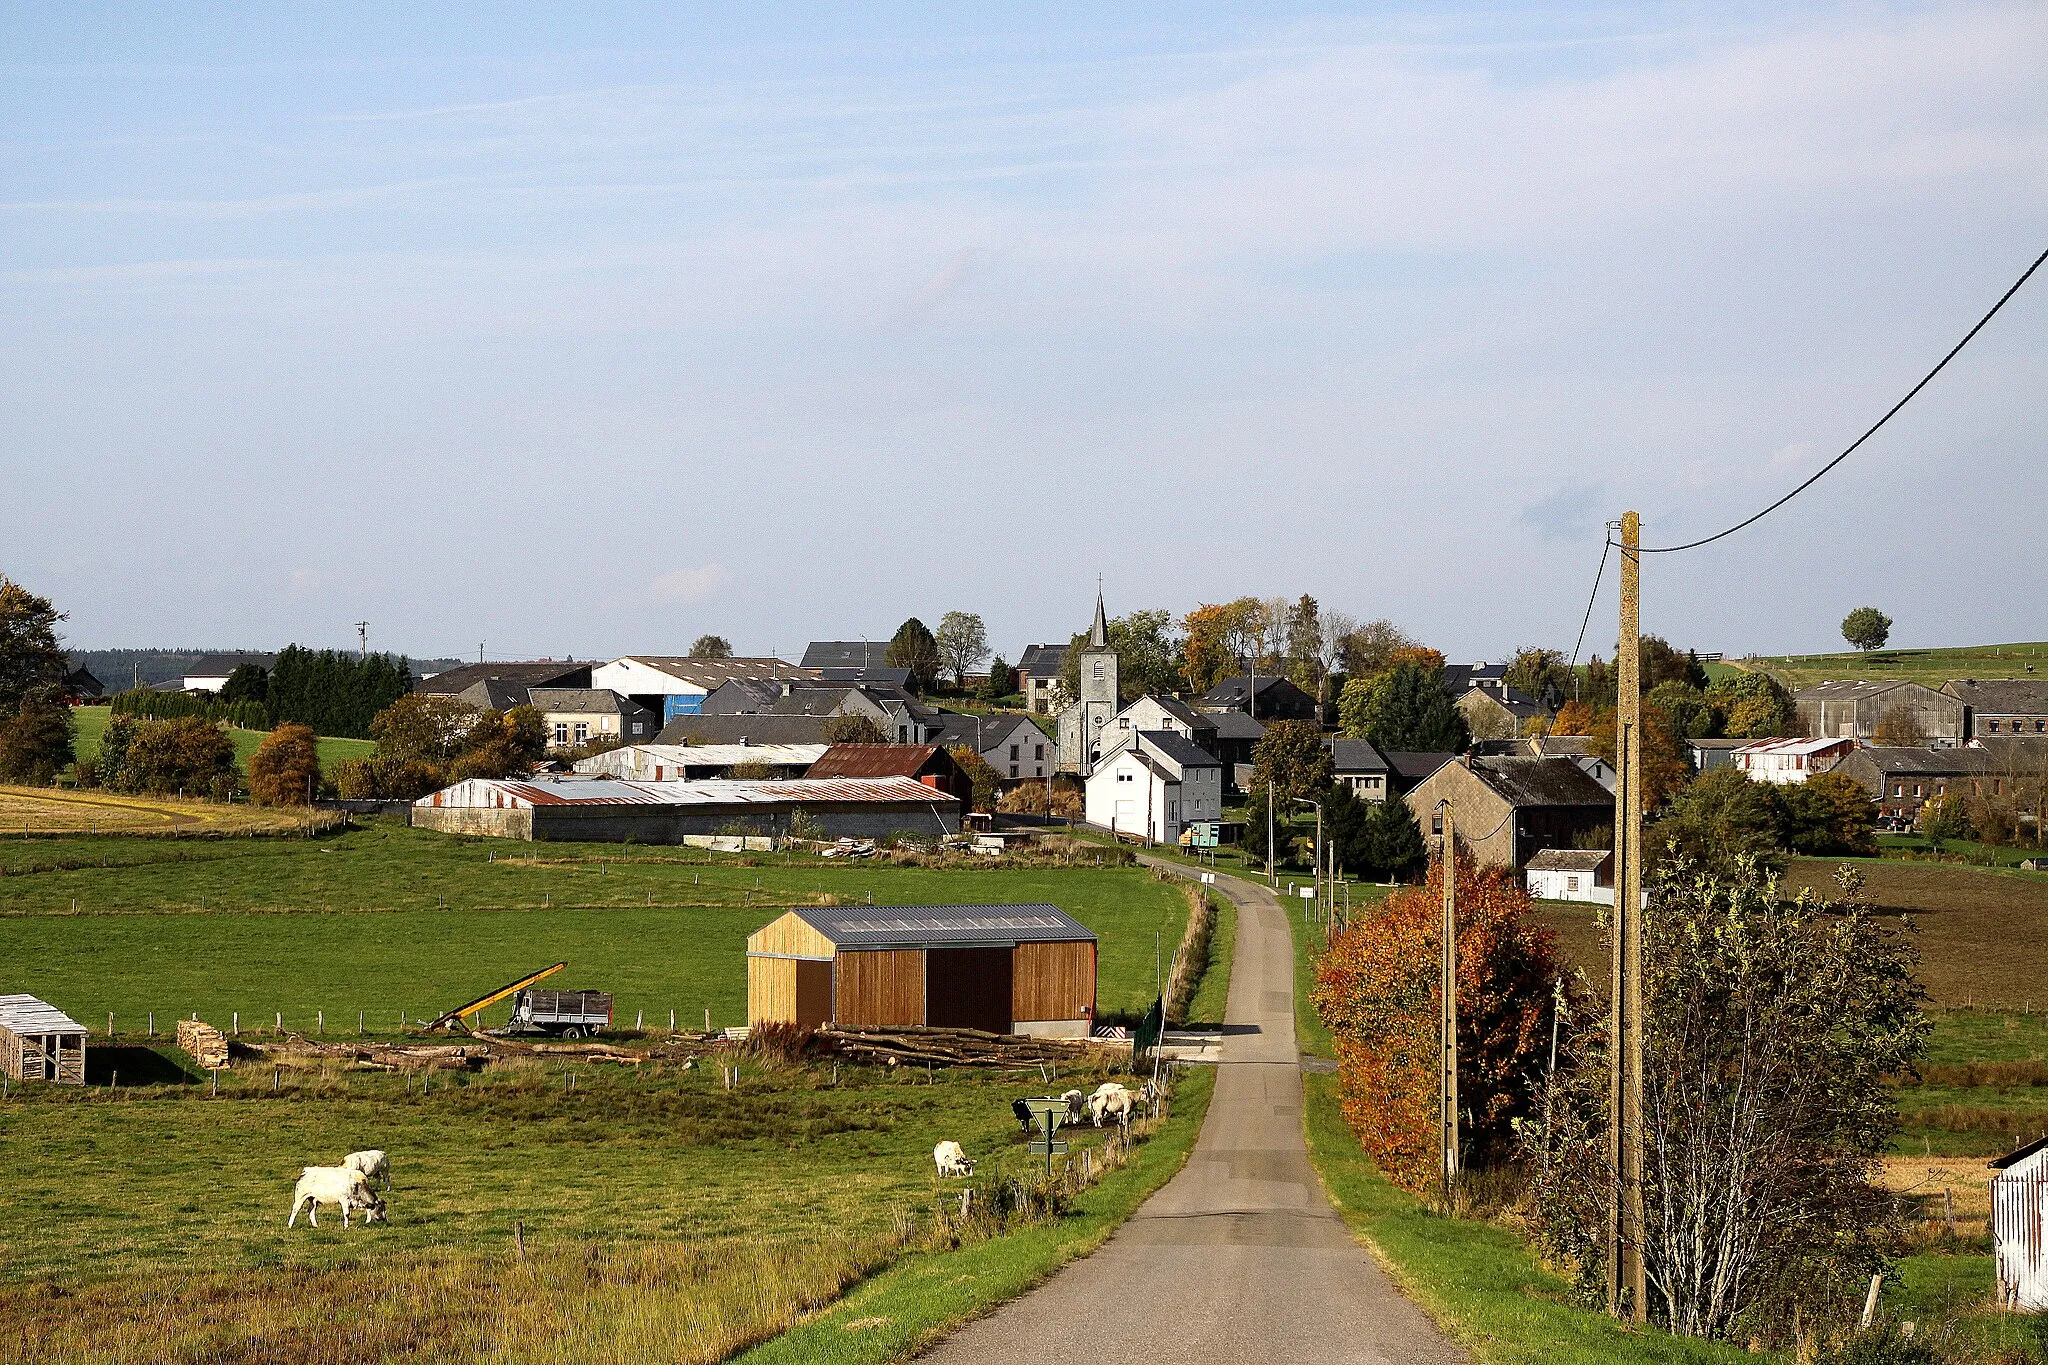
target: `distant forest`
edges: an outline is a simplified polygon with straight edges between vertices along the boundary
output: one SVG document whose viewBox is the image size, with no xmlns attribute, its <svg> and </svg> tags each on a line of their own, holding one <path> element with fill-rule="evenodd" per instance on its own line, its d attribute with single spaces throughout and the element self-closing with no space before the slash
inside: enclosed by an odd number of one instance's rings
<svg viewBox="0 0 2048 1365">
<path fill-rule="evenodd" d="M 75 665 L 82 665 L 98 679 L 109 693 L 166 682 L 178 682 L 185 676 L 190 665 L 202 658 L 218 654 L 276 652 L 271 650 L 217 649 L 72 649 L 67 652 Z M 445 659 L 413 659 L 412 666 L 415 677 L 438 672 L 458 666 L 463 660 Z"/>
</svg>

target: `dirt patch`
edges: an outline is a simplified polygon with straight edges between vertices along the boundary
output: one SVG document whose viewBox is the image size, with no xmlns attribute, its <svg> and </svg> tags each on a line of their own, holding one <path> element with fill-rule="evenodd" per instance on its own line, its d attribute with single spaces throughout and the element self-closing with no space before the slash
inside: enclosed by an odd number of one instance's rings
<svg viewBox="0 0 2048 1365">
<path fill-rule="evenodd" d="M 306 824 L 306 812 L 293 809 L 267 809 L 154 796 L 133 796 L 96 792 L 71 792 L 40 788 L 0 787 L 0 836 L 30 834 L 232 834 L 293 832 Z"/>
</svg>

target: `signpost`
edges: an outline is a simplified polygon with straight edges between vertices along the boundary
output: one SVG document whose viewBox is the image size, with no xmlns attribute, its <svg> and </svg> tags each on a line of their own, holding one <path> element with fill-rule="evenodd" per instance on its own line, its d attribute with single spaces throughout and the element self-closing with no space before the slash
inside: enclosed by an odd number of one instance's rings
<svg viewBox="0 0 2048 1365">
<path fill-rule="evenodd" d="M 1221 822 L 1211 821 L 1191 822 L 1186 831 L 1190 836 L 1190 847 L 1202 849 L 1214 849 L 1219 847 L 1221 842 Z"/>
<path fill-rule="evenodd" d="M 1028 1150 L 1031 1155 L 1043 1155 L 1046 1159 L 1046 1173 L 1048 1180 L 1052 1177 L 1054 1155 L 1065 1155 L 1069 1150 L 1069 1143 L 1053 1137 L 1067 1111 L 1067 1101 L 1060 1097 L 1039 1096 L 1026 1098 L 1025 1103 L 1039 1123 L 1042 1135 L 1029 1143 Z"/>
</svg>

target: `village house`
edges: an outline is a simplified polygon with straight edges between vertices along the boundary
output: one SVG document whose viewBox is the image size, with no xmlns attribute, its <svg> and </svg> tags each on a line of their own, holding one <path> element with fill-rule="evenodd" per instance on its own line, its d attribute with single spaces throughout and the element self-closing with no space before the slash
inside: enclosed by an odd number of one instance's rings
<svg viewBox="0 0 2048 1365">
<path fill-rule="evenodd" d="M 1969 739 L 1976 740 L 1998 737 L 2039 736 L 2048 742 L 2048 681 L 2016 680 L 1965 680 L 1947 682 L 1940 691 L 1965 707 L 1965 733 Z"/>
<path fill-rule="evenodd" d="M 1253 676 L 1240 675 L 1223 679 L 1191 703 L 1194 709 L 1210 713 L 1239 712 L 1261 721 L 1284 720 L 1319 720 L 1320 709 L 1317 699 L 1285 677 L 1261 674 Z"/>
<path fill-rule="evenodd" d="M 1391 780 L 1393 773 L 1390 763 L 1370 741 L 1329 736 L 1322 741 L 1331 754 L 1336 782 L 1348 788 L 1358 800 L 1381 805 L 1392 795 Z"/>
<path fill-rule="evenodd" d="M 947 749 L 934 745 L 881 744 L 834 744 L 804 774 L 807 780 L 908 778 L 956 798 L 964 805 L 972 800 L 972 782 Z"/>
<path fill-rule="evenodd" d="M 613 692 L 594 688 L 537 687 L 526 690 L 524 703 L 541 712 L 549 745 L 558 748 L 580 745 L 593 738 L 610 737 L 629 744 L 651 740 L 659 729 L 655 713 Z"/>
<path fill-rule="evenodd" d="M 1016 669 L 1016 688 L 1023 695 L 1026 709 L 1038 714 L 1056 715 L 1067 703 L 1061 679 L 1070 645 L 1064 644 L 1031 644 L 1026 647 Z"/>
<path fill-rule="evenodd" d="M 1745 745 L 1734 752 L 1732 765 L 1753 780 L 1783 785 L 1802 783 L 1813 775 L 1830 771 L 1860 746 L 1854 738 L 1815 738 L 1811 739 L 1775 739 L 1758 741 Z"/>
<path fill-rule="evenodd" d="M 1858 782 L 1878 805 L 1880 819 L 1914 822 L 1927 801 L 1956 792 L 1998 797 L 2010 794 L 2011 777 L 1997 752 L 1977 747 L 1950 748 L 1873 746 L 1859 748 L 1845 757 L 1834 770 Z"/>
<path fill-rule="evenodd" d="M 911 677 L 911 669 L 885 665 L 888 642 L 861 641 L 815 641 L 808 645 L 801 662 L 802 667 L 816 672 L 821 679 L 830 682 L 868 682 L 907 687 Z"/>
<path fill-rule="evenodd" d="M 1053 766 L 1053 742 L 1032 720 L 1014 713 L 982 716 L 941 710 L 939 727 L 931 737 L 931 742 L 950 748 L 965 746 L 979 754 L 1005 782 L 1047 778 Z"/>
<path fill-rule="evenodd" d="M 1517 870 L 1542 849 L 1568 848 L 1613 822 L 1614 797 L 1570 759 L 1563 757 L 1468 756 L 1442 765 L 1404 797 L 1433 848 L 1440 851 L 1443 832 L 1443 805 L 1450 804 L 1461 845 L 1469 848 L 1478 865 Z"/>
<path fill-rule="evenodd" d="M 1804 687 L 1792 694 L 1800 733 L 1813 738 L 1852 738 L 1869 744 L 1877 740 L 1879 727 L 1890 717 L 1889 731 L 1905 728 L 1931 747 L 1948 747 L 1964 742 L 1964 704 L 1956 698 L 1912 682 L 1880 680 L 1835 680 Z"/>
<path fill-rule="evenodd" d="M 510 705 L 524 704 L 527 691 L 535 687 L 572 689 L 592 687 L 592 664 L 540 659 L 536 661 L 505 661 L 464 664 L 417 680 L 411 690 L 419 695 L 460 696 L 485 709 L 510 709 L 500 701 L 509 701 Z"/>
<path fill-rule="evenodd" d="M 1614 857 L 1611 850 L 1550 848 L 1539 851 L 1528 862 L 1525 869 L 1527 889 L 1531 897 L 1542 900 L 1580 902 L 1612 906 L 1616 902 L 1612 874 Z"/>
<path fill-rule="evenodd" d="M 1216 732 L 1215 717 L 1197 711 L 1177 698 L 1147 695 L 1132 702 L 1119 711 L 1103 732 L 1101 750 L 1104 755 L 1129 742 L 1135 734 L 1142 732 L 1173 732 L 1193 741 L 1214 757 L 1218 757 L 1212 744 L 1205 741 Z"/>
<path fill-rule="evenodd" d="M 1089 824 L 1121 834 L 1137 834 L 1153 842 L 1172 844 L 1190 822 L 1222 820 L 1222 768 L 1218 761 L 1180 733 L 1169 731 L 1139 731 L 1124 745 L 1104 755 L 1085 781 L 1085 818 Z"/>
<path fill-rule="evenodd" d="M 1511 740 L 1522 736 L 1529 722 L 1547 717 L 1548 712 L 1532 698 L 1503 684 L 1498 690 L 1483 686 L 1473 686 L 1456 697 L 1454 704 L 1466 721 L 1469 730 L 1474 740 Z"/>
<path fill-rule="evenodd" d="M 626 656 L 592 668 L 587 685 L 612 690 L 657 713 L 665 723 L 679 716 L 701 714 L 705 697 L 725 683 L 737 679 L 786 680 L 821 680 L 817 672 L 773 658 L 702 659 L 667 656 Z"/>
<path fill-rule="evenodd" d="M 203 656 L 188 666 L 183 678 L 183 690 L 190 692 L 217 693 L 224 687 L 229 677 L 238 667 L 255 666 L 267 672 L 275 668 L 277 657 L 274 653 L 234 653 Z"/>
</svg>

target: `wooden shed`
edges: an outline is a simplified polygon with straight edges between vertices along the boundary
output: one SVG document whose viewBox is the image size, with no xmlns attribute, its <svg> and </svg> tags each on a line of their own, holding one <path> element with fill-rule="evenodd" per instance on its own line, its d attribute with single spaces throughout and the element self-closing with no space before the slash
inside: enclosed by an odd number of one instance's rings
<svg viewBox="0 0 2048 1365">
<path fill-rule="evenodd" d="M 2042 1137 L 1988 1163 L 1995 1174 L 1990 1180 L 1991 1217 L 1998 1296 L 2002 1306 L 2028 1312 L 2048 1311 L 2048 1246 L 2044 1244 L 2044 1210 L 2048 1203 L 2048 1137 Z"/>
<path fill-rule="evenodd" d="M 22 994 L 0 995 L 0 1071 L 13 1080 L 42 1080 L 83 1085 L 85 1078 L 85 1027 L 37 997 Z"/>
<path fill-rule="evenodd" d="M 1092 1029 L 1096 998 L 1096 935 L 1052 904 L 916 906 L 827 906 L 794 908 L 750 936 L 747 943 L 749 1023 L 783 1021 L 810 1026 L 898 1025 L 977 1028 L 999 1033 L 1086 1037 Z"/>
</svg>

